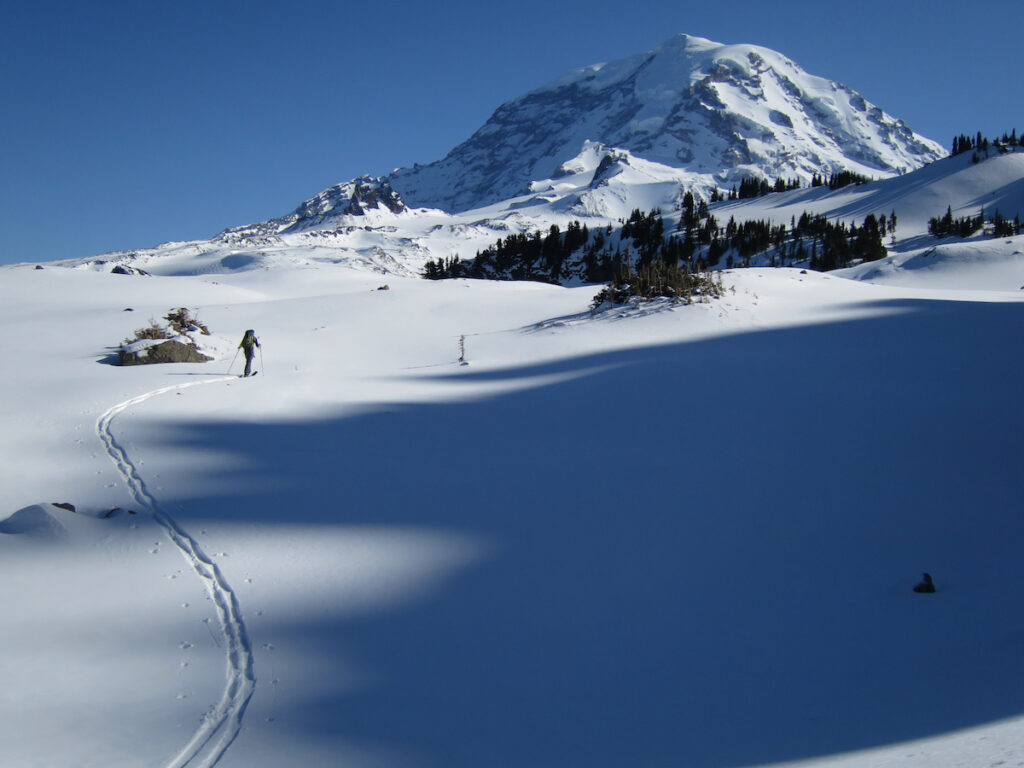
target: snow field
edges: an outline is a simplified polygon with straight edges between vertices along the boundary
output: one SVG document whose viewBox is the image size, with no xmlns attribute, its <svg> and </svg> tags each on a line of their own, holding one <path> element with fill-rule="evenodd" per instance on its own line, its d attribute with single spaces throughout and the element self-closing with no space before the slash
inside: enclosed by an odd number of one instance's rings
<svg viewBox="0 0 1024 768">
<path fill-rule="evenodd" d="M 5 514 L 36 506 L 68 530 L 61 539 L 0 529 L 0 582 L 9 619 L 0 626 L 5 692 L 0 737 L 13 764 L 281 766 L 673 765 L 746 766 L 769 764 L 950 766 L 1012 760 L 1020 743 L 1019 642 L 1024 624 L 1015 611 L 1015 543 L 1019 536 L 1019 338 L 1022 304 L 1016 294 L 880 286 L 794 270 L 752 270 L 727 274 L 730 290 L 720 302 L 587 313 L 592 288 L 388 278 L 327 267 L 186 278 L 130 278 L 54 268 L 2 270 L 5 353 L 22 362 L 1 385 L 10 409 L 1 436 Z M 122 369 L 96 362 L 141 319 L 183 305 L 198 309 L 224 351 L 211 363 Z M 217 709 L 231 686 L 226 629 L 208 590 L 159 525 L 163 514 L 218 568 L 244 622 L 256 686 L 247 704 Z M 175 762 L 215 712 L 231 712 L 239 729 L 231 747 Z M 224 376 L 244 329 L 254 327 L 264 347 L 260 375 L 247 381 Z M 123 474 L 135 472 L 159 513 L 141 509 Z M 933 573 L 941 593 L 923 598 L 909 591 L 925 569 Z M 124 453 L 120 472 L 100 439 L 105 428 Z M 103 520 L 92 516 L 115 506 L 140 511 Z M 51 508 L 49 501 L 72 501 L 79 513 Z M 463 335 L 469 366 L 456 364 Z M 225 719 L 210 746 L 231 729 Z"/>
</svg>

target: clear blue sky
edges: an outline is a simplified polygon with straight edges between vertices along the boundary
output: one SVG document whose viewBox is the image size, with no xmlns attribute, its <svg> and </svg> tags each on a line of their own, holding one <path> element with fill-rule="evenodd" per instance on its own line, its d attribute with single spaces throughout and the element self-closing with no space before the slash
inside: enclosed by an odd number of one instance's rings
<svg viewBox="0 0 1024 768">
<path fill-rule="evenodd" d="M 50 260 L 212 236 L 224 228 L 282 215 L 332 183 L 442 157 L 481 125 L 497 106 L 578 67 L 647 51 L 681 31 L 722 42 L 761 44 L 787 55 L 810 73 L 841 81 L 928 137 L 948 146 L 956 133 L 1022 131 L 1019 3 L 998 0 L 970 5 L 945 0 L 863 1 L 857 3 L 645 0 L 521 0 L 515 3 L 456 0 L 440 3 L 223 0 L 143 2 L 4 0 L 0 26 L 0 263 Z"/>
</svg>

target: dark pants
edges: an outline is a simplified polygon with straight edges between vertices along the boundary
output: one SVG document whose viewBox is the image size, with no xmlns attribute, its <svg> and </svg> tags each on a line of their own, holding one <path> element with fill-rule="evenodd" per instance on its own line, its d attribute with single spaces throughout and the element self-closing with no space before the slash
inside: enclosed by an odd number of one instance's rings
<svg viewBox="0 0 1024 768">
<path fill-rule="evenodd" d="M 254 353 L 252 349 L 245 349 L 244 352 L 246 361 L 243 376 L 248 377 L 250 374 L 252 361 L 254 356 Z"/>
</svg>

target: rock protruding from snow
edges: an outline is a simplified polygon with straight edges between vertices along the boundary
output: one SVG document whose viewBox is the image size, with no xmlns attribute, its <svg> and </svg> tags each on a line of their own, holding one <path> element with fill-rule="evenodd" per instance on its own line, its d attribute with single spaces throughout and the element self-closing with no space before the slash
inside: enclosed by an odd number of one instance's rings
<svg viewBox="0 0 1024 768">
<path fill-rule="evenodd" d="M 343 217 L 364 217 L 368 211 L 388 212 L 398 215 L 407 209 L 401 197 L 387 181 L 365 176 L 358 179 L 328 188 L 315 197 L 302 203 L 287 219 L 292 221 L 280 230 L 284 232 L 298 231 L 319 226 L 325 222 Z"/>
<path fill-rule="evenodd" d="M 114 274 L 144 276 L 149 276 L 150 273 L 142 269 L 122 264 L 116 264 L 110 271 Z"/>
<path fill-rule="evenodd" d="M 188 336 L 180 336 L 172 339 L 145 339 L 122 345 L 118 354 L 119 364 L 125 366 L 147 364 L 170 363 L 205 362 L 213 359 L 198 351 L 194 343 Z"/>
</svg>

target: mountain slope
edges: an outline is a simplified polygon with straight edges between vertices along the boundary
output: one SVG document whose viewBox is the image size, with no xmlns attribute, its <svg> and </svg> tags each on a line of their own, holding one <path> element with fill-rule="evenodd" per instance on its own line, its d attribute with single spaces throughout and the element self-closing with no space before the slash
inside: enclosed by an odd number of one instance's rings
<svg viewBox="0 0 1024 768">
<path fill-rule="evenodd" d="M 500 107 L 480 130 L 441 161 L 395 172 L 388 180 L 410 205 L 461 211 L 525 193 L 531 181 L 555 176 L 563 163 L 577 155 L 586 140 L 596 141 L 658 163 L 716 177 L 725 186 L 748 175 L 803 178 L 847 169 L 870 176 L 888 176 L 917 168 L 946 154 L 942 147 L 913 133 L 908 126 L 841 84 L 810 75 L 786 57 L 760 46 L 720 44 L 681 34 L 651 52 L 578 70 Z"/>
<path fill-rule="evenodd" d="M 688 178 L 684 172 L 591 142 L 578 157 L 563 165 L 564 176 L 532 183 L 530 194 L 459 214 L 403 207 L 396 193 L 371 189 L 376 182 L 365 179 L 348 187 L 361 212 L 322 212 L 345 198 L 323 195 L 306 207 L 313 215 L 300 219 L 293 215 L 255 225 L 230 229 L 210 241 L 171 243 L 148 249 L 68 261 L 61 264 L 103 272 L 121 264 L 158 275 L 226 274 L 276 268 L 306 268 L 339 262 L 385 275 L 418 275 L 427 261 L 458 257 L 464 261 L 514 234 L 547 233 L 553 224 L 565 231 L 574 221 L 587 225 L 591 231 L 612 228 L 609 246 L 615 249 L 621 223 L 634 209 L 663 211 L 667 235 L 679 230 L 679 198 Z M 1024 281 L 1018 268 L 1024 246 L 1022 237 L 994 238 L 981 233 L 964 242 L 938 240 L 927 234 L 928 218 L 941 216 L 949 206 L 956 216 L 977 215 L 983 206 L 990 216 L 997 210 L 1008 219 L 1024 218 L 1024 151 L 994 152 L 976 162 L 967 154 L 946 158 L 906 175 L 838 189 L 810 187 L 748 199 L 711 204 L 710 211 L 723 226 L 729 221 L 767 220 L 788 227 L 805 212 L 841 222 L 863 222 L 866 216 L 897 215 L 897 237 L 885 239 L 890 256 L 850 273 L 859 279 L 900 283 L 926 278 L 932 286 L 967 287 L 958 261 L 968 257 L 974 264 L 970 286 L 1015 291 Z M 979 260 L 990 264 L 983 269 L 976 268 Z"/>
</svg>

